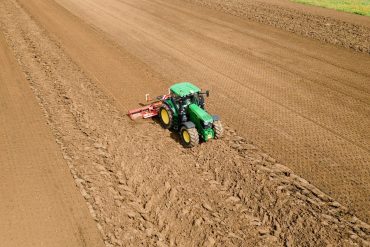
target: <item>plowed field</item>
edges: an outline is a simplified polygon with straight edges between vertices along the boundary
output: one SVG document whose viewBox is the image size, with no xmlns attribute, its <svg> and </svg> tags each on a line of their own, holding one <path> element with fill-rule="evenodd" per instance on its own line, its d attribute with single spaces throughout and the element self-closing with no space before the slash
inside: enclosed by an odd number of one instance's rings
<svg viewBox="0 0 370 247">
<path fill-rule="evenodd" d="M 305 37 L 267 24 L 232 12 L 239 1 L 228 1 L 228 9 L 212 1 L 118 0 L 97 1 L 45 0 L 0 1 L 0 29 L 22 72 L 37 99 L 74 179 L 107 246 L 276 246 L 369 245 L 370 233 L 367 223 L 370 218 L 370 130 L 370 59 L 366 49 L 346 45 L 347 40 L 336 46 L 327 43 Z M 143 102 L 145 92 L 155 96 L 166 92 L 168 87 L 176 81 L 191 81 L 212 93 L 207 103 L 209 111 L 221 115 L 227 130 L 224 139 L 206 143 L 194 149 L 183 149 L 175 134 L 162 129 L 154 120 L 131 122 L 124 113 Z M 354 43 L 361 47 L 367 47 L 368 19 L 351 20 L 348 16 L 337 18 L 329 12 L 327 17 L 358 27 Z M 289 11 L 289 6 L 279 6 L 287 12 L 299 13 L 299 4 Z M 301 27 L 309 33 L 313 29 L 309 20 Z M 313 12 L 310 16 L 321 16 Z"/>
</svg>

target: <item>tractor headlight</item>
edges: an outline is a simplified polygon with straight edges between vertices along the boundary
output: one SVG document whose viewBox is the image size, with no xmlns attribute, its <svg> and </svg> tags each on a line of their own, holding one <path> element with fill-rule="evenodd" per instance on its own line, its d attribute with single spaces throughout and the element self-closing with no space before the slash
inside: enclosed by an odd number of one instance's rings
<svg viewBox="0 0 370 247">
<path fill-rule="evenodd" d="M 205 129 L 210 128 L 212 127 L 212 123 L 207 122 L 203 122 L 203 126 Z"/>
</svg>

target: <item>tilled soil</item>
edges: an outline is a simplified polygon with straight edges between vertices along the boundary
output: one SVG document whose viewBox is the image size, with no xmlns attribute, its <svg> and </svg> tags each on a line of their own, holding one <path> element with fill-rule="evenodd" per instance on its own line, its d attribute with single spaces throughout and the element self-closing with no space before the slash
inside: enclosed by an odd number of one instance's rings
<svg viewBox="0 0 370 247">
<path fill-rule="evenodd" d="M 60 150 L 50 129 L 47 125 L 39 105 L 14 56 L 13 52 L 8 46 L 0 30 L 0 169 L 0 217 L 1 221 L 0 228 L 0 245 L 6 247 L 27 246 L 44 247 L 48 246 L 59 247 L 65 247 L 68 239 L 68 247 L 79 247 L 83 246 L 100 247 L 104 246 L 101 236 L 87 208 L 64 160 Z"/>
<path fill-rule="evenodd" d="M 245 0 L 184 0 L 186 1 L 227 13 L 236 16 L 242 17 L 246 19 L 273 26 L 277 28 L 281 29 L 324 42 L 352 49 L 356 51 L 362 52 L 370 54 L 370 21 L 368 17 L 350 17 L 343 19 L 336 18 L 336 12 L 327 11 L 323 14 L 314 8 L 310 8 L 296 4 L 290 4 L 280 0 L 262 0 L 257 1 Z M 360 20 L 355 22 L 350 19 Z"/>
<path fill-rule="evenodd" d="M 49 10 L 41 14 L 33 1 L 21 1 L 26 9 L 52 33 L 59 37 L 65 49 L 78 64 L 101 82 L 122 105 L 123 111 L 136 107 L 144 93 L 160 94 L 175 81 L 192 81 L 204 88 L 211 89 L 212 95 L 208 101 L 208 108 L 220 115 L 233 129 L 290 168 L 351 209 L 366 222 L 369 218 L 370 196 L 369 175 L 370 155 L 370 133 L 368 129 L 370 122 L 370 87 L 369 56 L 307 39 L 287 32 L 205 8 L 175 0 L 169 1 L 160 0 L 148 1 L 106 0 L 103 5 L 99 0 L 82 1 L 58 0 L 60 4 L 76 15 L 75 19 L 63 13 L 64 9 L 50 4 L 42 4 L 42 8 Z M 146 79 L 133 80 L 120 72 L 126 66 L 113 49 L 106 49 L 107 44 L 87 38 L 89 32 L 76 28 L 80 22 L 80 17 L 120 48 L 124 48 L 141 62 L 137 65 L 138 71 L 151 69 L 150 74 L 157 74 Z M 83 33 L 77 37 L 72 34 Z"/>
<path fill-rule="evenodd" d="M 0 26 L 5 35 L 41 106 L 78 186 L 87 203 L 107 246 L 175 246 L 263 246 L 352 245 L 370 245 L 370 227 L 355 216 L 352 212 L 275 160 L 228 127 L 224 139 L 210 142 L 191 150 L 183 149 L 176 138 L 176 134 L 161 129 L 155 121 L 131 122 L 120 110 L 123 106 L 109 94 L 109 90 L 79 67 L 66 52 L 56 37 L 52 36 L 41 27 L 15 2 L 6 0 L 0 3 Z M 117 48 L 116 53 L 131 70 L 122 69 L 123 76 L 128 76 L 135 84 L 140 80 L 161 80 L 157 73 L 148 68 L 144 68 L 134 58 Z"/>
</svg>

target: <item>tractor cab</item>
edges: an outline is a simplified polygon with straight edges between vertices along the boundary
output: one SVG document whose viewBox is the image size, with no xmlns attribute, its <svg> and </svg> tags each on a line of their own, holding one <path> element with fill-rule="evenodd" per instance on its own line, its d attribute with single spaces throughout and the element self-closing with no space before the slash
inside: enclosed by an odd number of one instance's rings
<svg viewBox="0 0 370 247">
<path fill-rule="evenodd" d="M 187 82 L 182 83 L 178 83 L 174 85 L 170 88 L 170 93 L 173 104 L 177 111 L 177 116 L 179 123 L 178 127 L 184 122 L 188 121 L 190 117 L 190 111 L 189 106 L 194 106 L 191 108 L 198 107 L 204 109 L 204 99 L 203 94 L 199 88 L 192 84 Z M 176 125 L 175 128 L 176 130 Z"/>
<path fill-rule="evenodd" d="M 196 146 L 199 142 L 199 136 L 205 141 L 212 139 L 221 137 L 223 130 L 220 122 L 218 116 L 211 116 L 205 109 L 205 104 L 204 95 L 209 96 L 209 91 L 202 92 L 201 89 L 190 83 L 186 82 L 178 83 L 170 87 L 170 93 L 168 98 L 164 101 L 162 106 L 159 111 L 159 115 L 162 126 L 167 129 L 179 130 L 184 146 L 189 147 Z"/>
<path fill-rule="evenodd" d="M 191 104 L 193 104 L 200 105 L 203 109 L 204 107 L 204 98 L 203 94 L 199 88 L 192 84 L 187 82 L 182 82 L 184 83 L 180 83 L 173 85 L 170 89 L 170 93 L 171 97 L 175 102 L 179 109 L 181 107 L 186 108 Z M 209 95 L 208 91 L 207 90 L 207 95 Z"/>
</svg>

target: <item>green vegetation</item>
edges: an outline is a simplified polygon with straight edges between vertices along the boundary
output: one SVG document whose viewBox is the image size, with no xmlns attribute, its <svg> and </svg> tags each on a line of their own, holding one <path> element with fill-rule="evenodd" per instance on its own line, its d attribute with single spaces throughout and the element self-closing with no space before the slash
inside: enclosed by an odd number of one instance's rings
<svg viewBox="0 0 370 247">
<path fill-rule="evenodd" d="M 361 15 L 370 16 L 370 0 L 291 0 L 295 2 L 302 3 L 317 6 L 334 9 L 341 11 L 349 12 Z"/>
</svg>

